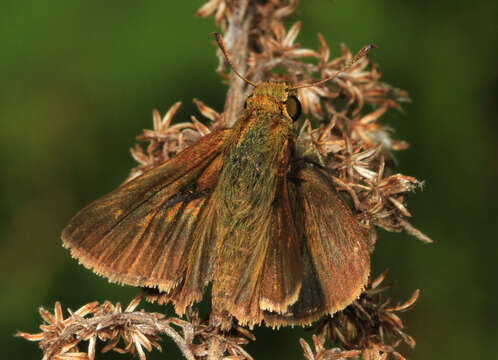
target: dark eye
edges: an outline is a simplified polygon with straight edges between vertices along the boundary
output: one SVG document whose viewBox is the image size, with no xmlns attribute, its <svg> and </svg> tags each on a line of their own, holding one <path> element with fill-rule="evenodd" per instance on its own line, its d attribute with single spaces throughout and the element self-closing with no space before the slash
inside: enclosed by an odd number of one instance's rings
<svg viewBox="0 0 498 360">
<path fill-rule="evenodd" d="M 288 97 L 286 104 L 286 109 L 291 118 L 295 121 L 298 119 L 301 113 L 301 104 L 297 97 L 291 95 L 291 96 Z"/>
</svg>

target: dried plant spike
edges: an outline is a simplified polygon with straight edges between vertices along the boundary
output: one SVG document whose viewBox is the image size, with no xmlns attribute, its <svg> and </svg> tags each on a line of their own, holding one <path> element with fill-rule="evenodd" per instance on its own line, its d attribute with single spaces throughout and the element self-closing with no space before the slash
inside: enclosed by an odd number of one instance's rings
<svg viewBox="0 0 498 360">
<path fill-rule="evenodd" d="M 216 111 L 201 101 L 195 98 L 194 97 L 193 101 L 201 114 L 212 121 L 216 121 L 220 118 L 220 114 Z"/>
<path fill-rule="evenodd" d="M 386 308 L 385 310 L 388 311 L 405 311 L 412 307 L 419 297 L 420 291 L 418 288 L 417 290 L 415 290 L 411 297 L 405 303 L 396 305 L 396 306 Z"/>
<path fill-rule="evenodd" d="M 213 32 L 208 35 L 212 35 L 215 36 L 217 42 L 231 68 L 237 76 L 243 80 L 247 83 L 254 87 L 258 86 L 257 85 L 249 80 L 237 71 L 231 59 L 231 57 L 228 51 L 225 46 L 223 38 L 221 34 L 216 32 Z"/>
<path fill-rule="evenodd" d="M 371 281 L 371 286 L 370 284 L 371 289 L 375 289 L 382 283 L 386 276 L 389 270 L 390 269 L 385 269 L 378 277 Z"/>
<path fill-rule="evenodd" d="M 410 215 L 402 194 L 414 190 L 420 183 L 414 178 L 396 173 L 391 164 L 389 151 L 407 147 L 407 143 L 390 138 L 391 130 L 380 121 L 390 107 L 401 111 L 401 102 L 407 101 L 408 94 L 380 81 L 380 68 L 364 58 L 375 45 L 366 45 L 354 56 L 344 44 L 340 56 L 330 59 L 331 52 L 324 37 L 319 34 L 319 51 L 303 48 L 295 42 L 302 24 L 297 22 L 287 29 L 281 19 L 294 11 L 298 1 L 207 0 L 197 14 L 204 17 L 212 15 L 221 29 L 220 33 L 213 33 L 220 49 L 236 76 L 223 74 L 223 78 L 230 78 L 230 91 L 224 112 L 218 112 L 198 100 L 194 101 L 200 113 L 210 120 L 205 125 L 192 116 L 188 122 L 172 122 L 181 103 L 175 103 L 163 117 L 154 109 L 152 129 L 144 131 L 136 140 L 148 142 L 143 147 L 137 145 L 132 150 L 132 156 L 140 164 L 131 174 L 132 179 L 159 166 L 201 139 L 227 127 L 224 121 L 230 104 L 235 104 L 233 112 L 237 118 L 244 101 L 253 90 L 237 77 L 254 86 L 275 78 L 274 68 L 278 66 L 284 70 L 278 79 L 295 85 L 305 114 L 320 121 L 305 121 L 296 139 L 296 148 L 302 145 L 302 153 L 328 171 L 331 187 L 349 199 L 347 206 L 365 234 L 366 251 L 371 252 L 376 242 L 375 227 L 397 232 L 403 230 L 426 242 L 433 242 L 405 220 Z M 206 357 L 213 360 L 230 359 L 253 359 L 242 346 L 255 338 L 249 330 L 236 321 L 231 322 L 231 330 L 225 331 L 200 318 L 196 311 L 189 307 L 184 318 L 167 318 L 162 314 L 136 311 L 141 302 L 138 296 L 125 308 L 108 301 L 100 305 L 96 302 L 85 305 L 64 319 L 61 304 L 55 306 L 54 311 L 39 310 L 45 322 L 41 327 L 42 333 L 30 334 L 19 331 L 16 335 L 27 340 L 39 341 L 46 360 L 79 359 L 94 360 L 96 346 L 104 352 L 110 350 L 144 360 L 151 348 L 161 349 L 158 340 L 165 335 L 173 339 L 186 359 L 195 360 Z M 419 295 L 418 289 L 407 301 L 391 305 L 383 293 L 390 287 L 382 282 L 386 276 L 386 272 L 367 283 L 367 279 L 358 294 L 346 308 L 322 320 L 311 343 L 300 340 L 307 360 L 341 359 L 355 357 L 366 359 L 405 359 L 395 349 L 402 341 L 413 347 L 416 341 L 406 333 L 399 313 L 411 308 Z M 337 347 L 325 349 L 326 340 L 334 340 Z M 329 77 L 315 82 L 316 73 Z M 238 64 L 244 77 L 233 67 Z M 245 18 L 250 25 L 245 28 L 242 23 Z"/>
<path fill-rule="evenodd" d="M 43 332 L 41 333 L 32 334 L 24 332 L 18 332 L 13 336 L 20 337 L 21 337 L 29 341 L 40 341 L 44 338 L 44 334 Z"/>
<path fill-rule="evenodd" d="M 433 243 L 433 240 L 430 238 L 425 234 L 419 230 L 415 228 L 407 221 L 403 219 L 401 222 L 402 227 L 411 235 L 414 236 L 423 242 L 428 243 Z"/>
<path fill-rule="evenodd" d="M 156 128 L 155 126 L 155 129 L 159 130 L 163 130 L 167 129 L 170 125 L 172 119 L 177 111 L 181 105 L 181 102 L 176 102 L 168 111 L 164 116 L 163 118 L 158 125 L 160 125 Z M 155 109 L 154 115 L 154 119 L 160 114 Z"/>
<path fill-rule="evenodd" d="M 191 120 L 198 132 L 203 136 L 204 136 L 210 133 L 211 131 L 208 127 L 200 122 L 196 117 L 192 115 L 191 118 Z"/>
<path fill-rule="evenodd" d="M 88 350 L 88 359 L 90 360 L 94 360 L 95 356 L 96 344 L 96 340 L 97 336 L 96 335 L 92 335 L 89 341 Z"/>
<path fill-rule="evenodd" d="M 142 293 L 139 293 L 129 304 L 124 311 L 125 312 L 133 312 L 137 307 L 140 303 L 142 298 Z"/>
<path fill-rule="evenodd" d="M 304 355 L 307 360 L 314 360 L 315 358 L 312 350 L 308 343 L 302 338 L 298 341 L 300 341 L 300 344 L 304 352 Z"/>
</svg>

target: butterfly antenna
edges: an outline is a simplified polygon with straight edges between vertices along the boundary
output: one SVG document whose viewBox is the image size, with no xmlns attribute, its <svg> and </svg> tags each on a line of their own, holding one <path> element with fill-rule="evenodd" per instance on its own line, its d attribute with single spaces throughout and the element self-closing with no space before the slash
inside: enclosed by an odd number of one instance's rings
<svg viewBox="0 0 498 360">
<path fill-rule="evenodd" d="M 208 35 L 214 35 L 218 44 L 220 49 L 221 49 L 224 54 L 227 61 L 234 73 L 240 78 L 246 82 L 256 88 L 256 84 L 255 84 L 239 73 L 235 68 L 231 59 L 231 57 L 226 48 L 224 43 L 223 38 L 220 33 L 214 32 L 213 32 Z"/>
<path fill-rule="evenodd" d="M 346 71 L 352 67 L 356 62 L 362 58 L 367 55 L 372 48 L 379 48 L 374 44 L 370 44 L 365 46 L 355 55 L 351 61 L 346 64 L 332 76 L 326 78 L 319 81 L 307 84 L 300 84 L 290 88 L 290 90 L 300 89 L 301 88 L 312 87 L 320 85 L 326 82 L 334 79 L 340 74 Z"/>
</svg>

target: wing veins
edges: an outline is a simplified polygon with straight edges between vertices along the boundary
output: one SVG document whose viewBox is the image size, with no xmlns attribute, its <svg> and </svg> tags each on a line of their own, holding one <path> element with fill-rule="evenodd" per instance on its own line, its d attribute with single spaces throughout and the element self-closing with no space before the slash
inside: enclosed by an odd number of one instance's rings
<svg viewBox="0 0 498 360">
<path fill-rule="evenodd" d="M 201 190 L 203 191 L 194 192 L 187 194 L 178 193 L 173 195 L 163 204 L 158 207 L 166 207 L 164 208 L 170 207 L 180 202 L 185 201 L 189 202 L 196 199 L 201 197 L 206 194 L 207 194 L 208 190 Z M 148 197 L 130 210 L 112 225 L 107 231 L 102 234 L 102 238 L 106 237 L 110 233 L 119 225 L 125 220 L 137 209 L 156 195 L 165 188 L 171 184 L 163 186 L 153 193 Z M 186 198 L 184 199 L 181 198 L 182 195 L 186 195 Z M 175 197 L 179 197 L 179 199 L 174 199 Z"/>
</svg>

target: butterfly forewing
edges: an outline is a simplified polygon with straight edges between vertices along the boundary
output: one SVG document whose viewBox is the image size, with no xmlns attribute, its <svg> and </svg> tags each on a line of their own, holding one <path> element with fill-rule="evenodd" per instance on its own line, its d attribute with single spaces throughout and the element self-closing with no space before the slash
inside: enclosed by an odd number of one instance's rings
<svg viewBox="0 0 498 360">
<path fill-rule="evenodd" d="M 62 236 L 64 244 L 81 263 L 113 281 L 140 286 L 157 286 L 163 290 L 168 290 L 180 281 L 186 265 L 192 243 L 192 235 L 198 225 L 199 214 L 202 214 L 207 204 L 218 173 L 214 165 L 222 163 L 216 160 L 221 153 L 229 131 L 221 130 L 208 135 L 167 162 L 149 171 L 89 205 L 78 213 L 64 230 Z"/>
</svg>

